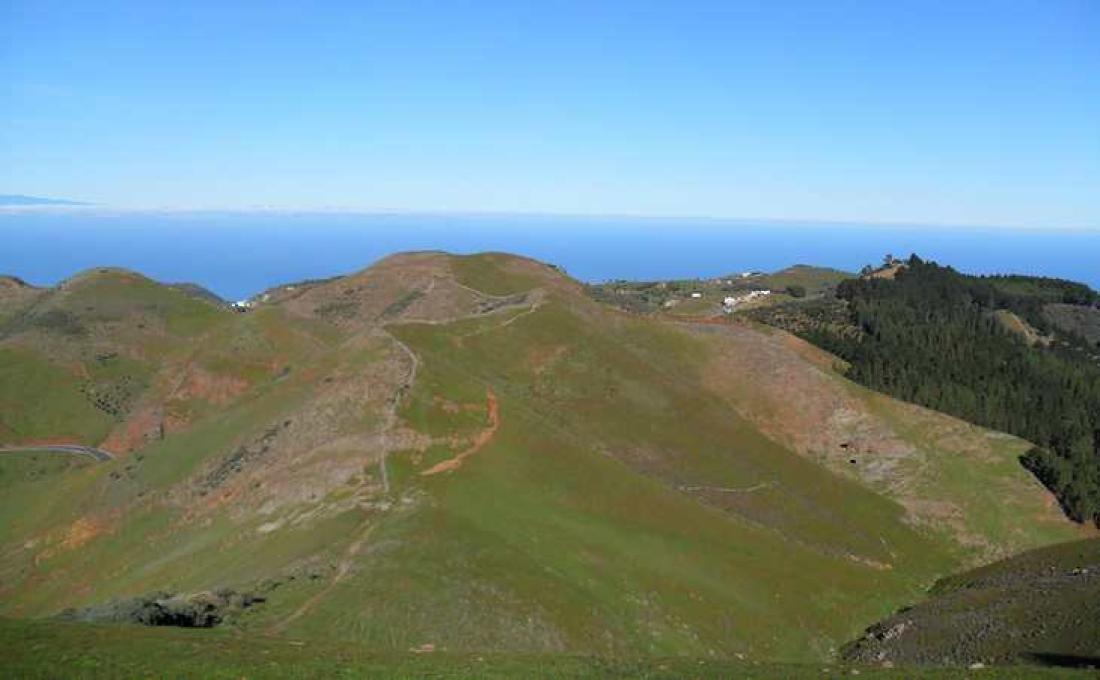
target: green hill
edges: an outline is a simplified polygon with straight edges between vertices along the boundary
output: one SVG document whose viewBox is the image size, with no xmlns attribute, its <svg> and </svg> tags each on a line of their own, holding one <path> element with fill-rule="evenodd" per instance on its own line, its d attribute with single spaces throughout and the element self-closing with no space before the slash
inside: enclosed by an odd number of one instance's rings
<svg viewBox="0 0 1100 680">
<path fill-rule="evenodd" d="M 830 659 L 841 644 L 955 570 L 1080 535 L 1016 459 L 1029 445 L 862 389 L 832 371 L 835 359 L 782 332 L 746 323 L 697 324 L 628 315 L 590 299 L 581 285 L 546 265 L 514 256 L 417 253 L 390 257 L 357 274 L 273 289 L 248 313 L 239 314 L 128 272 L 96 270 L 24 301 L 0 329 L 0 443 L 32 445 L 66 440 L 98 445 L 119 456 L 104 464 L 47 465 L 40 454 L 0 454 L 0 615 L 20 618 L 49 617 L 67 608 L 109 610 L 111 601 L 164 591 L 186 597 L 227 587 L 263 600 L 225 619 L 240 634 L 353 644 L 369 650 L 674 656 L 809 661 Z"/>
<path fill-rule="evenodd" d="M 871 627 L 863 637 L 845 649 L 845 656 L 852 661 L 968 665 L 974 663 L 1032 663 L 1083 668 L 1100 666 L 1100 538 L 1038 549 L 971 571 L 942 580 L 932 589 L 929 599 Z"/>
<path fill-rule="evenodd" d="M 772 273 L 748 272 L 729 274 L 711 279 L 686 279 L 659 281 L 611 281 L 587 286 L 586 291 L 592 298 L 634 313 L 649 314 L 662 311 L 674 316 L 689 317 L 715 317 L 723 314 L 723 302 L 726 297 L 737 297 L 753 291 L 767 290 L 770 294 L 738 309 L 769 306 L 803 298 L 817 300 L 832 294 L 841 282 L 856 275 L 830 268 L 807 265 L 795 265 Z"/>
</svg>

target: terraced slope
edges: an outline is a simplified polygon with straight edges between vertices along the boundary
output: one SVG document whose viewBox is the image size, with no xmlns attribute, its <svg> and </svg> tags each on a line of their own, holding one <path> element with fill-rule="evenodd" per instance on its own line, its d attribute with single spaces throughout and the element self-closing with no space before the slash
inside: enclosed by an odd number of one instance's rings
<svg viewBox="0 0 1100 680">
<path fill-rule="evenodd" d="M 831 358 L 780 333 L 745 325 L 696 325 L 628 315 L 587 298 L 580 285 L 541 263 L 505 255 L 453 256 L 422 253 L 394 256 L 351 276 L 272 289 L 249 314 L 235 314 L 126 272 L 92 273 L 46 294 L 6 324 L 0 353 L 9 352 L 0 379 L 6 442 L 74 437 L 120 454 L 115 462 L 47 469 L 13 474 L 0 508 L 0 614 L 39 616 L 157 590 L 192 593 L 224 586 L 261 593 L 265 603 L 249 609 L 231 624 L 246 632 L 354 642 L 371 649 L 724 656 L 797 660 L 828 658 L 838 645 L 959 567 L 1075 536 L 1047 495 L 1013 460 L 1026 444 L 858 389 L 830 371 Z M 79 390 L 109 351 L 133 378 L 114 412 L 106 412 Z M 27 391 L 28 373 L 53 381 L 49 390 Z M 64 314 L 45 326 L 36 321 L 55 308 Z"/>
</svg>

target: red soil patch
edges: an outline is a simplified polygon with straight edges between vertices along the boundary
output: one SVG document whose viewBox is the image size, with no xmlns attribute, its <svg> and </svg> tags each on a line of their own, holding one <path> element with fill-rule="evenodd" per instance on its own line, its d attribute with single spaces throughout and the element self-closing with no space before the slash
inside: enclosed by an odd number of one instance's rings
<svg viewBox="0 0 1100 680">
<path fill-rule="evenodd" d="M 62 549 L 70 550 L 78 548 L 86 544 L 96 537 L 104 532 L 106 528 L 105 523 L 99 520 L 91 518 L 79 518 L 70 526 L 61 545 Z"/>
<path fill-rule="evenodd" d="M 81 517 L 76 520 L 64 530 L 59 543 L 36 554 L 34 558 L 34 564 L 39 564 L 44 560 L 49 559 L 61 552 L 79 549 L 97 537 L 109 531 L 109 525 L 104 519 L 92 517 Z"/>
<path fill-rule="evenodd" d="M 488 387 L 486 396 L 489 425 L 475 436 L 470 446 L 453 458 L 443 461 L 420 473 L 423 477 L 458 469 L 467 458 L 475 454 L 491 441 L 499 427 L 500 422 L 498 402 L 495 394 L 492 389 Z"/>
<path fill-rule="evenodd" d="M 135 413 L 131 416 L 121 425 L 113 430 L 104 441 L 102 445 L 105 449 L 120 454 L 126 454 L 141 448 L 151 440 L 159 437 L 160 431 L 164 425 L 158 408 L 146 408 Z"/>
<path fill-rule="evenodd" d="M 199 398 L 218 405 L 228 404 L 247 390 L 250 385 L 247 381 L 238 377 L 214 374 L 195 365 L 190 365 L 185 378 L 174 396 L 185 398 Z"/>
<path fill-rule="evenodd" d="M 569 348 L 565 345 L 554 345 L 547 347 L 536 347 L 528 351 L 527 360 L 527 364 L 536 375 L 541 375 L 555 364 L 567 353 Z"/>
</svg>

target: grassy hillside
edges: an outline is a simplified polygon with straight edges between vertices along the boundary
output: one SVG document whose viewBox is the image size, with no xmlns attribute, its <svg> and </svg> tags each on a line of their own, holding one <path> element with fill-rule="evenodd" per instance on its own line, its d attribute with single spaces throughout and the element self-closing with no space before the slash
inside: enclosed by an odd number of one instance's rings
<svg viewBox="0 0 1100 680">
<path fill-rule="evenodd" d="M 98 269 L 79 274 L 51 290 L 42 290 L 34 295 L 8 295 L 7 315 L 0 318 L 0 445 L 56 441 L 100 444 L 127 418 L 157 374 L 174 359 L 188 353 L 193 340 L 233 316 L 228 310 L 123 269 Z"/>
<path fill-rule="evenodd" d="M 952 664 L 1024 662 L 1085 668 L 1100 666 L 1100 538 L 1035 550 L 940 581 L 931 591 L 928 600 L 902 611 L 869 629 L 864 636 L 845 650 L 846 658 L 867 662 Z"/>
<path fill-rule="evenodd" d="M 771 294 L 747 304 L 746 308 L 776 305 L 796 299 L 819 299 L 835 290 L 838 284 L 854 275 L 834 269 L 807 265 L 797 265 L 772 273 L 747 272 L 708 279 L 690 279 L 659 281 L 613 281 L 588 286 L 586 290 L 592 298 L 634 313 L 649 314 L 662 311 L 675 316 L 690 316 L 701 317 L 721 315 L 723 301 L 726 296 L 738 296 L 754 290 L 769 290 Z"/>
<path fill-rule="evenodd" d="M 162 678 L 198 677 L 216 679 L 264 678 L 302 680 L 316 678 L 518 678 L 558 679 L 573 678 L 744 678 L 748 680 L 793 680 L 850 677 L 855 673 L 874 679 L 916 679 L 943 680 L 974 677 L 974 671 L 919 668 L 872 668 L 857 664 L 764 664 L 745 661 L 686 658 L 618 659 L 572 655 L 497 655 L 427 652 L 382 652 L 340 642 L 273 637 L 247 638 L 221 631 L 148 628 L 0 619 L 0 662 L 8 676 L 30 680 L 62 677 L 76 680 L 125 677 Z M 1010 667 L 983 671 L 982 676 L 1014 680 L 1020 678 L 1083 679 L 1087 673 L 1056 669 Z"/>
<path fill-rule="evenodd" d="M 837 292 L 840 301 L 835 305 L 800 306 L 784 313 L 760 315 L 763 320 L 789 327 L 820 346 L 836 353 L 848 362 L 847 375 L 857 382 L 909 401 L 950 413 L 972 422 L 1015 434 L 1035 444 L 1021 460 L 1056 495 L 1067 514 L 1078 522 L 1100 522 L 1100 357 L 1095 344 L 1078 334 L 1053 325 L 1047 311 L 1054 305 L 1077 307 L 1084 319 L 1100 301 L 1100 295 L 1082 284 L 1046 278 L 1011 276 L 976 277 L 961 274 L 948 267 L 922 261 L 915 255 L 903 264 L 895 264 L 896 275 L 888 279 L 871 275 L 842 283 Z"/>
<path fill-rule="evenodd" d="M 62 466 L 31 475 L 24 459 L 0 456 L 0 483 L 11 486 L 0 505 L 0 614 L 37 618 L 156 591 L 190 594 L 226 587 L 258 593 L 265 599 L 229 624 L 240 632 L 397 651 L 428 646 L 440 652 L 564 653 L 795 660 L 829 659 L 839 645 L 960 567 L 1076 536 L 1039 486 L 1012 461 L 1023 443 L 867 392 L 833 373 L 830 358 L 782 333 L 745 324 L 691 324 L 627 315 L 589 299 L 581 285 L 536 262 L 506 255 L 452 256 L 423 253 L 392 257 L 351 276 L 273 289 L 252 313 L 235 314 L 129 273 L 99 272 L 77 278 L 20 313 L 0 342 L 14 370 L 0 374 L 0 394 L 14 395 L 3 418 L 15 441 L 76 437 L 120 454 L 112 463 Z M 81 408 L 79 386 L 123 380 L 93 365 L 110 347 L 132 388 L 108 419 Z M 60 383 L 50 391 L 27 391 L 27 366 Z M 53 308 L 68 314 L 65 323 L 43 327 L 33 321 Z"/>
</svg>

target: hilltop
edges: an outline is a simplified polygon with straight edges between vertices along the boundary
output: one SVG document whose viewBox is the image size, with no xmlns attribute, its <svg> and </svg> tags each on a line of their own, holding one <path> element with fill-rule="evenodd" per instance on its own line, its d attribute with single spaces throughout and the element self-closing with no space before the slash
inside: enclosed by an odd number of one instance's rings
<svg viewBox="0 0 1100 680">
<path fill-rule="evenodd" d="M 413 253 L 391 256 L 356 274 L 272 288 L 244 314 L 126 270 L 92 269 L 56 287 L 15 295 L 0 322 L 0 444 L 30 447 L 63 441 L 103 447 L 117 456 L 110 463 L 58 462 L 44 453 L 6 454 L 0 461 L 0 615 L 45 618 L 71 608 L 77 617 L 114 616 L 137 601 L 183 610 L 214 592 L 239 604 L 218 614 L 219 623 L 245 634 L 356 644 L 371 650 L 676 656 L 807 661 L 831 659 L 842 644 L 954 571 L 1081 535 L 1017 459 L 1030 444 L 864 389 L 836 373 L 834 357 L 782 331 L 734 319 L 718 324 L 626 313 L 593 300 L 582 285 L 542 262 L 504 254 Z"/>
</svg>

